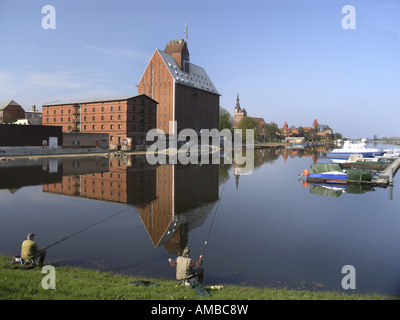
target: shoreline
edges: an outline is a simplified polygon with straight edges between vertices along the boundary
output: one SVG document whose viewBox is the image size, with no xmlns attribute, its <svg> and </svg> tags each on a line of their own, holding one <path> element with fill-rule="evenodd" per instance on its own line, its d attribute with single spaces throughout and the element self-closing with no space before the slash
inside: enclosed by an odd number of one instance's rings
<svg viewBox="0 0 400 320">
<path fill-rule="evenodd" d="M 398 300 L 400 296 L 375 293 L 341 292 L 337 291 L 296 289 L 245 286 L 225 284 L 215 284 L 205 285 L 204 289 L 211 295 L 207 297 L 197 297 L 195 291 L 188 287 L 182 286 L 178 280 L 159 279 L 137 276 L 133 276 L 105 271 L 61 265 L 45 263 L 45 266 L 53 266 L 55 271 L 55 289 L 51 290 L 43 288 L 41 284 L 43 279 L 42 268 L 36 267 L 29 269 L 24 269 L 19 267 L 13 268 L 5 264 L 12 259 L 2 253 L 0 259 L 2 266 L 2 278 L 0 282 L 0 300 L 147 300 L 156 302 L 160 300 L 283 300 Z M 138 281 L 158 284 L 157 286 L 133 285 Z"/>
<path fill-rule="evenodd" d="M 54 149 L 54 151 L 49 151 L 52 149 L 34 149 L 36 148 L 31 149 L 29 148 L 24 150 L 25 154 L 18 154 L 18 148 L 12 149 L 10 148 L 11 151 L 17 152 L 17 154 L 0 154 L 0 162 L 5 161 L 9 161 L 15 159 L 24 159 L 28 158 L 33 160 L 41 158 L 60 158 L 83 157 L 96 157 L 100 156 L 103 157 L 109 154 L 113 154 L 115 152 L 119 152 L 126 155 L 146 155 L 147 151 L 145 150 L 136 151 L 112 150 L 107 149 L 105 150 L 99 150 L 71 149 Z M 275 147 L 283 147 L 288 145 L 284 143 L 276 142 L 278 143 L 265 143 L 254 145 L 254 150 L 259 149 Z M 225 149 L 222 148 L 218 151 L 222 151 Z M 235 150 L 230 148 L 227 150 Z M 47 152 L 43 151 L 46 150 Z"/>
</svg>

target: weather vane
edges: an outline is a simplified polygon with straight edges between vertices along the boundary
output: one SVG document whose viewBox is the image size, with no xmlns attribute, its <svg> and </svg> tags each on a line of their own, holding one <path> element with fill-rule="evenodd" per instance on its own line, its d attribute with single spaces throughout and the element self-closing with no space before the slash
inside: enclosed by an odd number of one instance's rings
<svg viewBox="0 0 400 320">
<path fill-rule="evenodd" d="M 185 28 L 185 33 L 184 31 L 185 34 L 186 42 L 188 42 L 188 24 L 186 21 Z"/>
</svg>

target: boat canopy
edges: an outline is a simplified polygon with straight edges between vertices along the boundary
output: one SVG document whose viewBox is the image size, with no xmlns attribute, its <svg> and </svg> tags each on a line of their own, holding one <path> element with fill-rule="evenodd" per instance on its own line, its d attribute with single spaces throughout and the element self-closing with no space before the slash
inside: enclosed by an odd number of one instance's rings
<svg viewBox="0 0 400 320">
<path fill-rule="evenodd" d="M 371 181 L 372 179 L 372 173 L 366 171 L 361 169 L 348 169 L 346 170 L 347 174 L 347 180 L 350 181 Z"/>
<path fill-rule="evenodd" d="M 316 173 L 335 172 L 342 172 L 343 170 L 343 166 L 339 163 L 322 163 L 318 164 L 312 164 L 310 167 L 310 173 Z"/>
</svg>

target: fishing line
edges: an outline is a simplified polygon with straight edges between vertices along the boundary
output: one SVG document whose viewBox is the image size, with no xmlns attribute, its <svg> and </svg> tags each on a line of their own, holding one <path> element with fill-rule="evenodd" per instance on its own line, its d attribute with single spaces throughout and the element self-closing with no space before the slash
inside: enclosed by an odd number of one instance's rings
<svg viewBox="0 0 400 320">
<path fill-rule="evenodd" d="M 216 215 L 217 212 L 219 207 L 220 201 L 222 198 L 222 197 L 226 183 L 223 186 L 221 193 L 221 196 L 218 201 L 212 222 L 210 226 L 210 228 L 205 242 L 203 248 L 201 255 L 203 255 L 206 247 L 208 243 L 208 239 L 209 239 L 214 222 Z"/>
<path fill-rule="evenodd" d="M 106 269 L 106 271 L 118 271 L 139 266 L 153 262 L 152 260 L 144 260 L 146 261 L 137 262 L 139 263 L 124 266 L 120 267 L 113 268 L 109 269 Z"/>
<path fill-rule="evenodd" d="M 116 213 L 106 218 L 91 225 L 77 232 L 62 239 L 44 248 L 47 249 L 74 236 L 95 226 L 101 223 L 118 215 L 132 208 L 130 207 L 127 208 Z"/>
</svg>

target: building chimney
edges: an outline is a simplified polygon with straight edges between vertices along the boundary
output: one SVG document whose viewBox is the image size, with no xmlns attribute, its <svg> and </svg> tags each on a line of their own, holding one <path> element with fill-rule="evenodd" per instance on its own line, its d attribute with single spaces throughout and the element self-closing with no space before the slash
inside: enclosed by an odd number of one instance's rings
<svg viewBox="0 0 400 320">
<path fill-rule="evenodd" d="M 34 104 L 32 107 L 32 111 L 35 112 L 36 110 L 36 106 Z"/>
</svg>

